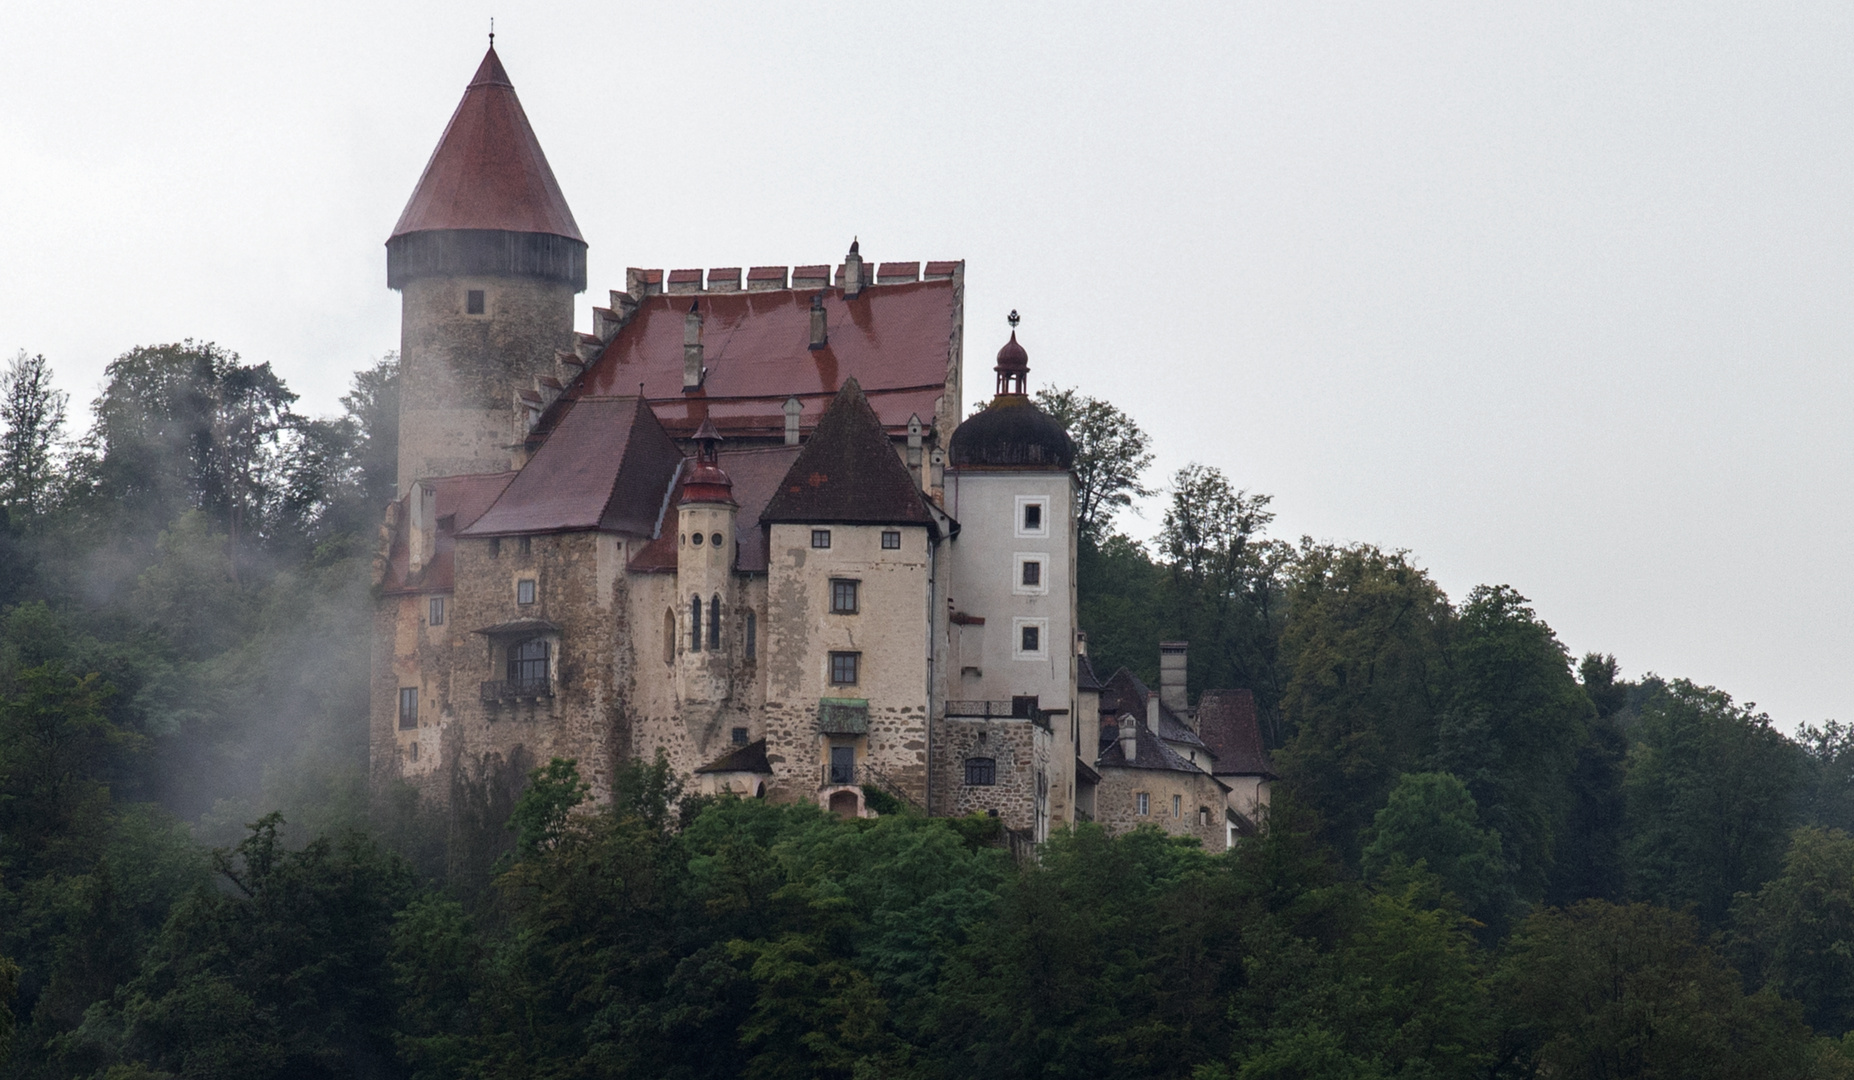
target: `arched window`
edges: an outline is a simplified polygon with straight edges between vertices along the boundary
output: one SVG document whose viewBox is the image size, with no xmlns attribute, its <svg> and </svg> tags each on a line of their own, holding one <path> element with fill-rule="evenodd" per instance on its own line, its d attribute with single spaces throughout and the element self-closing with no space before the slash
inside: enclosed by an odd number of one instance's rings
<svg viewBox="0 0 1854 1080">
<path fill-rule="evenodd" d="M 548 645 L 545 639 L 536 637 L 511 644 L 508 654 L 507 676 L 510 683 L 533 685 L 538 683 L 543 684 L 548 680 Z"/>
<path fill-rule="evenodd" d="M 721 601 L 719 595 L 715 593 L 710 602 L 710 614 L 708 630 L 708 646 L 711 651 L 720 649 L 721 617 Z"/>
<path fill-rule="evenodd" d="M 673 663 L 675 656 L 676 636 L 675 619 L 673 608 L 666 608 L 664 625 L 663 642 L 663 659 L 666 664 Z"/>
<path fill-rule="evenodd" d="M 756 613 L 749 609 L 745 614 L 744 653 L 746 659 L 753 660 L 756 656 Z"/>
<path fill-rule="evenodd" d="M 690 621 L 690 651 L 699 652 L 702 647 L 702 612 L 703 606 L 702 599 L 697 595 L 692 597 Z"/>
</svg>

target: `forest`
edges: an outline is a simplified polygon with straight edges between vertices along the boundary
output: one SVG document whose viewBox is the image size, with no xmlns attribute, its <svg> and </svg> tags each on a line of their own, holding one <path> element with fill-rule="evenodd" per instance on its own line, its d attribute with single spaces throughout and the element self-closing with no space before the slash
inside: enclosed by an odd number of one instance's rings
<svg viewBox="0 0 1854 1080">
<path fill-rule="evenodd" d="M 191 341 L 132 349 L 112 362 L 86 414 L 75 413 L 43 357 L 19 353 L 0 374 L 0 1078 L 206 1078 L 1087 1078 L 1854 1077 L 1854 730 L 1832 721 L 1788 731 L 1722 690 L 1648 672 L 1627 678 L 1613 655 L 1572 656 L 1517 587 L 1492 583 L 1450 598 L 1409 551 L 1270 536 L 1271 502 L 1204 464 L 1152 479 L 1151 437 L 1134 418 L 1076 388 L 1038 393 L 1077 440 L 1082 624 L 1102 675 L 1123 664 L 1153 682 L 1161 638 L 1191 642 L 1191 688 L 1252 688 L 1280 777 L 1267 830 L 1218 855 L 1149 828 L 1110 837 L 1091 824 L 1056 834 L 1031 861 L 1013 861 L 990 818 L 925 819 L 906 810 L 846 821 L 812 807 L 684 793 L 662 759 L 627 763 L 608 802 L 592 803 L 574 762 L 555 760 L 524 777 L 457 775 L 442 819 L 403 792 L 369 790 L 366 718 L 371 557 L 394 482 L 397 363 L 390 355 L 357 371 L 338 417 L 308 417 L 278 374 L 215 344 Z M 1164 507 L 1154 540 L 1131 539 L 1127 513 L 1151 495 Z"/>
</svg>

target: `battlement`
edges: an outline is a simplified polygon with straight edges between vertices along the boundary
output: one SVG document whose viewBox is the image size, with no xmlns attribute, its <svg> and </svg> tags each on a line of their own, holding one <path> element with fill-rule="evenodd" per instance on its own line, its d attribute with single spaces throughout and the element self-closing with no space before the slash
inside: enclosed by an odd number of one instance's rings
<svg viewBox="0 0 1854 1080">
<path fill-rule="evenodd" d="M 832 268 L 825 264 L 790 266 L 775 265 L 747 267 L 744 278 L 742 266 L 712 268 L 704 272 L 701 268 L 659 269 L 629 268 L 626 273 L 626 287 L 622 295 L 632 302 L 657 294 L 704 294 L 833 288 Z M 877 266 L 872 283 L 881 285 L 952 279 L 964 268 L 960 259 L 924 262 L 884 262 Z M 837 266 L 833 286 L 844 289 L 849 283 L 849 263 Z M 620 309 L 616 299 L 611 310 Z M 866 276 L 861 284 L 871 284 Z"/>
</svg>

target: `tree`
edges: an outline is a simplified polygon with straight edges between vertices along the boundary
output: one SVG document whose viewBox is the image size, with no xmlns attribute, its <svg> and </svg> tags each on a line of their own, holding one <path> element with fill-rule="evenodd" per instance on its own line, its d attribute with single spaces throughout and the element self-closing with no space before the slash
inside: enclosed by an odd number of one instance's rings
<svg viewBox="0 0 1854 1080">
<path fill-rule="evenodd" d="M 1132 499 L 1152 494 L 1139 480 L 1152 461 L 1149 437 L 1130 416 L 1112 404 L 1080 393 L 1077 389 L 1047 387 L 1036 392 L 1036 403 L 1066 428 L 1075 447 L 1073 471 L 1076 481 L 1076 512 L 1078 533 L 1085 543 L 1101 543 L 1112 533 L 1115 515 L 1132 504 Z"/>
<path fill-rule="evenodd" d="M 0 886 L 16 886 L 22 881 L 55 870 L 70 872 L 89 864 L 109 827 L 109 780 L 125 756 L 143 747 L 144 740 L 111 724 L 103 708 L 112 690 L 96 674 L 75 675 L 61 663 L 51 662 L 21 670 L 0 700 Z"/>
<path fill-rule="evenodd" d="M 1806 783 L 1802 794 L 1800 810 L 1805 821 L 1828 828 L 1854 831 L 1854 727 L 1830 719 L 1823 726 L 1805 725 L 1799 729 L 1796 739 L 1803 751 Z"/>
<path fill-rule="evenodd" d="M 49 506 L 68 395 L 52 386 L 51 370 L 43 354 L 28 356 L 22 349 L 0 374 L 0 508 L 29 515 L 43 513 Z"/>
<path fill-rule="evenodd" d="M 1695 905 L 1704 926 L 1722 927 L 1735 894 L 1755 890 L 1778 873 L 1794 815 L 1794 796 L 1801 774 L 1801 752 L 1773 728 L 1769 717 L 1740 707 L 1721 691 L 1678 680 L 1662 686 L 1645 704 L 1634 734 L 1637 739 L 1625 785 L 1629 831 L 1627 853 L 1630 892 L 1636 897 L 1671 907 Z"/>
<path fill-rule="evenodd" d="M 1838 830 L 1805 827 L 1793 832 L 1781 873 L 1753 894 L 1740 894 L 1734 903 L 1731 939 L 1735 955 L 1756 983 L 1802 1003 L 1810 1023 L 1819 1031 L 1839 1036 L 1854 1027 L 1854 838 Z"/>
<path fill-rule="evenodd" d="M 1745 996 L 1738 975 L 1700 941 L 1694 918 L 1644 904 L 1622 906 L 1587 900 L 1567 909 L 1551 909 L 1531 916 L 1509 940 L 1494 981 L 1509 1038 L 1505 1055 L 1527 1075 L 1600 1079 L 1620 1077 L 1679 1078 L 1800 1077 L 1806 1075 L 1815 1047 L 1794 1006 L 1771 995 Z"/>
<path fill-rule="evenodd" d="M 1416 872 L 1427 871 L 1475 917 L 1485 923 L 1503 924 L 1513 899 L 1499 832 L 1481 826 L 1476 802 L 1464 782 L 1447 773 L 1406 773 L 1392 790 L 1386 806 L 1377 813 L 1365 837 L 1360 866 L 1371 879 L 1393 885 L 1409 881 Z"/>
<path fill-rule="evenodd" d="M 1437 718 L 1447 693 L 1447 638 L 1454 614 L 1440 588 L 1402 552 L 1387 552 L 1369 545 L 1342 547 L 1304 542 L 1289 573 L 1288 608 L 1281 645 L 1285 682 L 1281 704 L 1287 742 L 1275 761 L 1284 778 L 1323 819 L 1323 837 L 1343 853 L 1356 859 L 1359 836 L 1402 773 L 1422 770 L 1435 748 Z"/>
</svg>

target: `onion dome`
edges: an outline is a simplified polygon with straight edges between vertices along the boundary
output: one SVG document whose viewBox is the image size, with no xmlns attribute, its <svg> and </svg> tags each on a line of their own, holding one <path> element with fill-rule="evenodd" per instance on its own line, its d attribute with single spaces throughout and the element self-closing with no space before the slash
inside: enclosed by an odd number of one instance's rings
<svg viewBox="0 0 1854 1080">
<path fill-rule="evenodd" d="M 997 355 L 998 392 L 988 409 L 962 422 L 953 432 L 949 447 L 950 463 L 955 467 L 1068 471 L 1073 465 L 1074 445 L 1062 425 L 1033 402 L 1025 392 L 1028 372 L 1028 354 L 1016 340 L 1014 329 L 1010 339 Z"/>
<path fill-rule="evenodd" d="M 711 419 L 705 419 L 693 438 L 700 444 L 696 459 L 690 469 L 679 504 L 712 503 L 737 505 L 733 499 L 731 478 L 718 464 L 718 445 L 723 440 Z"/>
</svg>

